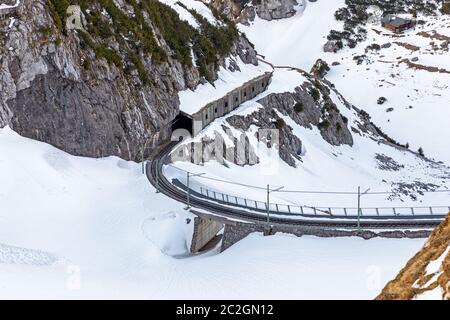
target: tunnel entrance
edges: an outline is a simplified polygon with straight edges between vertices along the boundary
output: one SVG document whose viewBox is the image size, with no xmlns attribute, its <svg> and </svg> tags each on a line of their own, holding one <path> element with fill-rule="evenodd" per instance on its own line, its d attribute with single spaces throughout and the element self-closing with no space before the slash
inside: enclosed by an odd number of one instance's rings
<svg viewBox="0 0 450 320">
<path fill-rule="evenodd" d="M 193 119 L 185 114 L 184 113 L 180 113 L 172 122 L 172 132 L 173 132 L 178 129 L 185 129 L 189 131 L 192 136 L 193 130 L 192 131 L 193 124 Z"/>
</svg>

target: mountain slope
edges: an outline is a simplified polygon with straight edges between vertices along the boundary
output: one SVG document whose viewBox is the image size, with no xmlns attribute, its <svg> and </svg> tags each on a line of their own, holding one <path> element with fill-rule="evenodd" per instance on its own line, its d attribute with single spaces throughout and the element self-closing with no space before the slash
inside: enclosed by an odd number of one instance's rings
<svg viewBox="0 0 450 320">
<path fill-rule="evenodd" d="M 183 169 L 207 174 L 211 177 L 243 184 L 250 182 L 257 188 L 240 188 L 199 178 L 194 180 L 197 188 L 208 188 L 239 197 L 265 201 L 266 194 L 259 189 L 268 186 L 283 186 L 287 189 L 355 192 L 359 186 L 380 194 L 363 197 L 364 206 L 372 207 L 387 206 L 447 206 L 450 192 L 432 192 L 449 188 L 450 174 L 446 133 L 449 127 L 443 123 L 448 119 L 447 96 L 444 82 L 449 74 L 410 69 L 406 63 L 383 63 L 383 53 L 396 60 L 400 52 L 403 59 L 412 59 L 414 54 L 423 53 L 423 59 L 433 57 L 443 65 L 448 52 L 442 50 L 428 52 L 428 46 L 412 54 L 409 49 L 392 43 L 401 39 L 422 41 L 423 36 L 417 34 L 426 30 L 439 27 L 442 34 L 448 17 L 437 12 L 428 17 L 429 23 L 403 35 L 395 35 L 381 31 L 380 27 L 367 21 L 368 36 L 377 35 L 376 44 L 391 40 L 390 47 L 377 51 L 367 49 L 373 39 L 363 39 L 353 49 L 347 47 L 337 53 L 325 53 L 323 48 L 331 29 L 345 29 L 344 23 L 335 19 L 335 12 L 348 4 L 342 0 L 307 2 L 304 10 L 290 18 L 268 21 L 258 17 L 247 25 L 238 24 L 239 29 L 246 33 L 264 59 L 275 66 L 274 78 L 267 91 L 204 130 L 200 136 L 190 140 L 206 152 L 195 161 L 199 166 L 188 163 L 176 163 Z M 273 200 L 283 204 L 318 206 L 345 206 L 356 207 L 356 196 L 346 196 L 274 193 Z M 280 134 L 279 156 L 258 140 L 259 129 L 279 129 Z M 223 153 L 234 154 L 234 160 L 226 161 L 208 151 L 221 140 L 228 149 Z M 167 173 L 184 182 L 185 172 L 168 168 Z M 248 156 L 231 149 L 240 145 L 248 145 Z M 415 99 L 413 108 L 396 106 L 408 105 Z M 433 39 L 438 47 L 445 41 Z M 378 100 L 385 93 L 387 101 Z M 365 1 L 363 7 L 372 2 Z M 410 208 L 404 210 L 408 215 Z"/>
<path fill-rule="evenodd" d="M 395 279 L 389 282 L 377 298 L 378 300 L 407 299 L 439 299 L 450 300 L 450 215 L 432 233 L 424 246 L 406 265 L 400 272 Z"/>
<path fill-rule="evenodd" d="M 0 133 L 0 299 L 231 299 L 295 299 L 372 298 L 381 290 L 379 286 L 394 276 L 405 260 L 423 244 L 423 239 L 375 239 L 369 242 L 359 238 L 332 239 L 309 237 L 298 238 L 285 235 L 266 237 L 254 233 L 222 254 L 219 250 L 187 257 L 193 216 L 183 210 L 183 206 L 155 192 L 141 171 L 140 165 L 114 157 L 99 159 L 75 157 L 46 144 L 21 137 L 6 127 Z M 377 281 L 368 284 L 368 271 Z M 335 288 L 348 288 L 343 292 Z M 331 258 L 335 263 L 327 263 Z"/>
<path fill-rule="evenodd" d="M 421 146 L 427 156 L 450 164 L 450 150 L 444 137 L 449 136 L 447 121 L 449 114 L 448 102 L 450 98 L 448 87 L 450 75 L 443 70 L 450 70 L 448 63 L 450 56 L 449 46 L 450 30 L 449 26 L 450 16 L 439 11 L 441 1 L 386 1 L 372 0 L 366 1 L 320 0 L 314 3 L 308 2 L 304 11 L 290 18 L 273 21 L 268 21 L 258 18 L 249 26 L 239 25 L 239 29 L 244 32 L 260 53 L 268 60 L 276 65 L 287 65 L 309 70 L 319 57 L 324 60 L 332 67 L 326 78 L 332 82 L 348 101 L 371 115 L 375 123 L 394 139 L 404 144 L 408 143 L 413 151 L 417 151 Z M 397 35 L 382 28 L 379 19 L 368 19 L 366 8 L 383 3 L 386 8 L 382 13 L 402 13 L 408 17 L 416 15 L 418 23 L 415 29 L 407 31 L 403 34 Z M 365 29 L 364 36 L 351 43 L 352 49 L 347 45 L 336 53 L 323 51 L 332 30 L 343 32 L 350 28 L 354 30 Z M 337 20 L 334 16 L 343 9 L 359 12 L 362 16 L 350 16 L 348 22 L 341 18 Z M 347 32 L 340 36 L 346 44 Z M 386 98 L 385 103 L 379 104 L 378 98 Z"/>
<path fill-rule="evenodd" d="M 111 155 L 118 155 L 125 159 L 141 159 L 142 145 L 151 148 L 170 138 L 171 122 L 179 112 L 178 91 L 194 89 L 200 84 L 217 79 L 217 72 L 224 63 L 226 57 L 239 57 L 244 63 L 257 64 L 254 51 L 246 39 L 239 35 L 233 23 L 204 6 L 199 8 L 196 1 L 181 1 L 176 10 L 158 1 L 152 0 L 102 1 L 66 0 L 18 1 L 18 6 L 12 9 L 0 9 L 5 16 L 0 23 L 1 36 L 0 41 L 0 126 L 8 125 L 24 136 L 47 142 L 73 154 L 97 157 Z M 82 28 L 68 30 L 65 24 L 73 16 L 79 15 Z M 67 11 L 70 5 L 80 5 L 80 11 Z"/>
<path fill-rule="evenodd" d="M 265 201 L 266 193 L 260 190 L 269 184 L 275 186 L 284 186 L 286 190 L 311 190 L 356 192 L 358 185 L 375 192 L 393 192 L 364 197 L 364 207 L 402 206 L 445 205 L 448 201 L 448 193 L 433 193 L 428 191 L 446 189 L 450 182 L 450 168 L 440 163 L 430 160 L 415 153 L 386 136 L 371 120 L 368 114 L 349 103 L 328 81 L 298 70 L 277 68 L 267 91 L 226 116 L 217 120 L 194 138 L 185 141 L 185 146 L 193 143 L 202 155 L 196 163 L 177 161 L 176 167 L 198 173 L 206 173 L 209 177 L 221 180 L 256 186 L 251 188 L 216 182 L 199 177 L 191 179 L 191 187 L 200 190 L 201 187 L 252 200 Z M 273 193 L 273 201 L 278 203 L 322 207 L 356 207 L 356 197 L 352 195 L 310 194 L 284 193 Z M 260 129 L 279 129 L 279 145 L 269 146 L 258 138 Z M 167 174 L 182 181 L 186 181 L 185 172 L 167 166 Z M 212 149 L 223 144 L 227 145 L 223 151 Z M 235 155 L 230 159 L 221 157 L 221 153 Z M 241 154 L 237 145 L 246 151 Z M 193 147 L 186 147 L 187 152 Z"/>
</svg>

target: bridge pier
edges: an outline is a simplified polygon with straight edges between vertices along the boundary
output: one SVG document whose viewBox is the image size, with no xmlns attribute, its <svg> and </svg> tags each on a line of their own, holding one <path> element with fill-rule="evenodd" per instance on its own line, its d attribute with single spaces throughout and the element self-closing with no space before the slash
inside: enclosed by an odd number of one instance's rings
<svg viewBox="0 0 450 320">
<path fill-rule="evenodd" d="M 214 220 L 205 216 L 197 215 L 194 220 L 194 230 L 190 249 L 191 253 L 198 253 L 217 237 L 218 233 L 224 228 L 224 223 L 219 220 Z"/>
</svg>

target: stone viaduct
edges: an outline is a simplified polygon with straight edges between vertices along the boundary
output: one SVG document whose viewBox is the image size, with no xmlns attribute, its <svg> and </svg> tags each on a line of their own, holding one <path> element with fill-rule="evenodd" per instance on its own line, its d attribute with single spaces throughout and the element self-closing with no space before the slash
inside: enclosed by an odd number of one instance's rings
<svg viewBox="0 0 450 320">
<path fill-rule="evenodd" d="M 194 137 L 196 135 L 202 130 L 214 121 L 214 120 L 223 116 L 238 108 L 241 104 L 254 98 L 268 89 L 273 72 L 266 72 L 260 76 L 248 81 L 219 99 L 209 103 L 191 115 L 180 111 L 180 115 L 174 120 L 174 125 L 171 129 L 175 130 L 181 128 L 189 130 Z"/>
</svg>

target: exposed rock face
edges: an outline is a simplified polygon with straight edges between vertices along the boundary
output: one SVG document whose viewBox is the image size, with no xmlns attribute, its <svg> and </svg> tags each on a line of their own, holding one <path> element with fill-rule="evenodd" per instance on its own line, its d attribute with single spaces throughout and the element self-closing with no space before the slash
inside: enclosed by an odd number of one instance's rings
<svg viewBox="0 0 450 320">
<path fill-rule="evenodd" d="M 302 0 L 299 1 L 295 0 L 212 0 L 211 4 L 218 10 L 232 20 L 248 25 L 250 21 L 253 21 L 257 15 L 261 18 L 269 21 L 277 19 L 282 19 L 291 17 L 296 14 L 296 7 Z"/>
<path fill-rule="evenodd" d="M 257 0 L 255 5 L 258 16 L 263 19 L 268 20 L 281 19 L 291 17 L 296 13 L 295 7 L 299 3 L 295 0 Z"/>
<path fill-rule="evenodd" d="M 154 25 L 153 30 L 158 37 L 159 45 L 168 55 L 167 61 L 156 63 L 144 56 L 139 57 L 144 71 L 152 77 L 145 83 L 136 68 L 125 72 L 123 67 L 96 57 L 93 50 L 84 48 L 80 32 L 69 30 L 65 36 L 56 26 L 48 7 L 48 0 L 24 0 L 13 14 L 0 22 L 0 127 L 8 125 L 21 135 L 46 142 L 75 155 L 98 157 L 116 155 L 129 160 L 140 160 L 142 146 L 146 145 L 145 153 L 150 153 L 151 148 L 168 139 L 171 132 L 171 122 L 179 112 L 178 91 L 193 88 L 206 80 L 200 75 L 198 67 L 183 65 L 170 54 L 172 50 Z M 238 55 L 244 62 L 257 64 L 256 53 L 247 40 L 241 37 L 232 47 L 231 54 Z M 217 64 L 207 65 L 207 71 L 215 79 L 217 70 L 224 60 L 222 56 Z M 107 47 L 123 52 L 114 38 L 110 36 Z M 124 12 L 132 12 L 132 8 L 121 0 L 118 4 L 124 6 Z M 128 59 L 124 54 L 123 61 Z"/>
<path fill-rule="evenodd" d="M 246 1 L 224 0 L 211 0 L 210 4 L 220 12 L 225 15 L 230 19 L 232 20 L 236 20 L 238 18 L 242 11 Z"/>
<path fill-rule="evenodd" d="M 247 64 L 259 65 L 258 64 L 258 62 L 257 53 L 254 48 L 250 43 L 245 37 L 240 37 L 238 42 L 236 42 L 235 47 L 232 52 L 240 57 L 243 62 Z"/>
<path fill-rule="evenodd" d="M 330 68 L 327 63 L 323 60 L 322 59 L 318 59 L 314 65 L 311 70 L 311 74 L 319 78 L 323 79 L 330 69 Z"/>
<path fill-rule="evenodd" d="M 268 129 L 278 129 L 279 131 L 280 146 L 279 150 L 280 154 L 280 158 L 290 165 L 295 167 L 295 159 L 301 160 L 302 147 L 302 143 L 298 137 L 293 134 L 292 129 L 288 125 L 277 126 L 277 120 L 280 119 L 275 110 L 275 109 L 283 113 L 285 106 L 289 106 L 292 108 L 293 97 L 288 93 L 284 94 L 278 95 L 272 95 L 266 98 L 265 99 L 267 107 L 261 109 L 245 117 L 239 116 L 233 116 L 227 119 L 227 122 L 232 126 L 245 132 L 249 130 L 252 125 L 255 125 L 261 128 Z M 261 104 L 265 105 L 264 102 L 260 101 Z"/>
<path fill-rule="evenodd" d="M 406 300 L 420 298 L 428 295 L 427 299 L 439 299 L 450 300 L 450 216 L 433 231 L 424 247 L 409 261 L 404 269 L 402 269 L 396 278 L 388 283 L 377 299 L 382 300 Z"/>
<path fill-rule="evenodd" d="M 187 146 L 191 149 L 191 163 L 200 164 L 213 160 L 224 165 L 228 161 L 242 166 L 247 165 L 253 165 L 258 164 L 259 160 L 253 148 L 249 143 L 248 137 L 243 133 L 239 136 L 235 137 L 229 128 L 223 128 L 224 130 L 225 136 L 217 132 L 215 133 L 214 137 L 209 138 L 205 138 L 200 142 L 193 142 Z M 227 146 L 224 139 L 228 139 L 233 142 L 231 146 Z M 180 146 L 181 150 L 186 146 Z"/>
<path fill-rule="evenodd" d="M 335 53 L 339 51 L 342 47 L 342 42 L 334 40 L 329 40 L 331 41 L 326 42 L 324 46 L 323 47 L 324 52 L 328 52 Z"/>
<path fill-rule="evenodd" d="M 351 130 L 348 125 L 348 120 L 340 112 L 333 99 L 338 98 L 345 108 L 354 109 L 333 87 L 327 80 L 316 77 L 298 69 L 299 77 L 303 76 L 305 80 L 292 92 L 276 93 L 268 94 L 256 102 L 262 107 L 247 115 L 229 115 L 224 118 L 221 132 L 214 131 L 201 136 L 200 141 L 190 143 L 186 154 L 192 155 L 190 161 L 197 164 L 214 160 L 224 164 L 224 159 L 239 165 L 253 165 L 261 162 L 250 141 L 249 137 L 263 143 L 270 149 L 275 148 L 281 159 L 292 167 L 296 167 L 305 153 L 301 138 L 294 133 L 292 127 L 292 122 L 303 127 L 310 129 L 317 128 L 325 141 L 334 146 L 347 145 L 352 146 L 354 142 Z M 370 122 L 370 118 L 365 119 L 365 114 L 361 114 L 359 124 L 360 130 L 374 135 L 378 135 L 376 128 Z M 274 144 L 271 135 L 276 132 L 279 144 Z"/>
<path fill-rule="evenodd" d="M 257 102 L 265 107 L 245 117 L 239 116 L 234 116 L 227 118 L 227 122 L 233 127 L 247 132 L 252 125 L 263 128 L 272 129 L 278 129 L 280 133 L 280 158 L 292 166 L 296 167 L 296 160 L 301 161 L 302 149 L 302 143 L 299 137 L 293 134 L 291 127 L 282 120 L 279 120 L 280 116 L 285 116 L 291 119 L 297 124 L 306 128 L 311 129 L 314 127 L 318 127 L 324 140 L 331 144 L 336 146 L 343 145 L 353 145 L 353 138 L 345 120 L 330 97 L 330 88 L 327 82 L 316 79 L 312 82 L 306 81 L 293 92 L 289 92 L 276 94 L 270 94 Z M 318 103 L 313 97 L 311 93 L 313 89 L 313 83 L 320 88 L 315 88 L 321 95 L 322 102 Z M 347 108 L 352 108 L 349 104 Z"/>
</svg>

